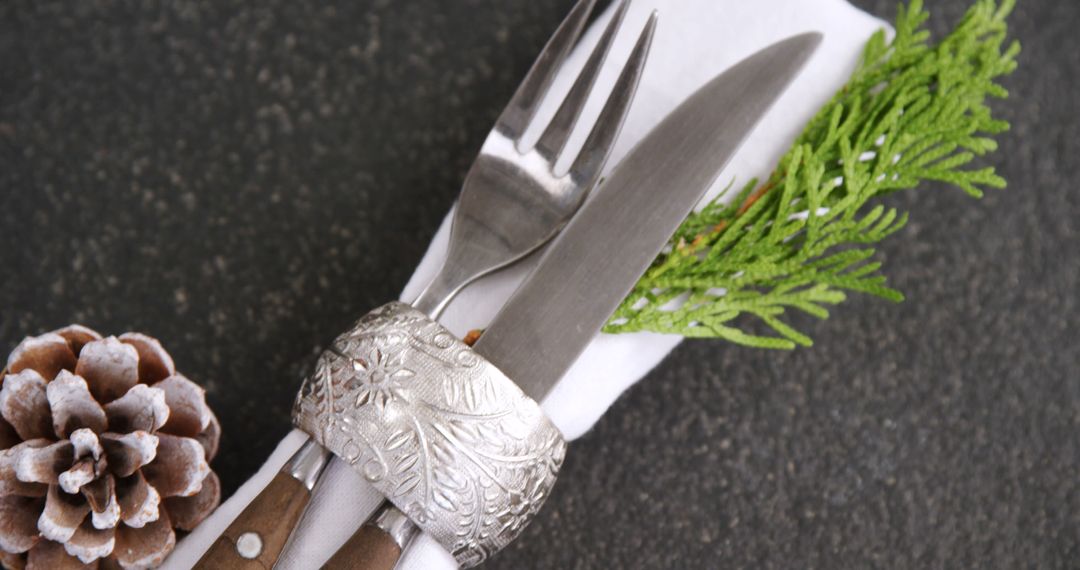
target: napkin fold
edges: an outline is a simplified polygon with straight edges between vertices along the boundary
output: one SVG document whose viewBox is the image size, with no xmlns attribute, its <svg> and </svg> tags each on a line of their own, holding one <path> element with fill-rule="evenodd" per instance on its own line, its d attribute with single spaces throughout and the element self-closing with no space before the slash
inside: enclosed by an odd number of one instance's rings
<svg viewBox="0 0 1080 570">
<path fill-rule="evenodd" d="M 671 110 L 708 80 L 763 47 L 799 32 L 821 31 L 825 41 L 800 75 L 763 119 L 708 193 L 711 198 L 729 185 L 767 176 L 802 128 L 848 79 L 870 34 L 888 25 L 840 0 L 635 0 L 581 119 L 586 126 L 594 121 L 647 16 L 656 9 L 661 18 L 639 89 L 607 167 L 608 171 Z M 588 430 L 619 395 L 653 368 L 682 340 L 678 336 L 640 333 L 598 336 L 542 403 L 544 411 L 571 441 Z M 333 462 L 317 488 L 305 516 L 278 563 L 281 569 L 307 569 L 320 567 L 384 499 L 368 483 L 341 462 Z M 163 568 L 190 568 L 243 508 L 252 500 L 307 437 L 296 429 L 285 437 L 263 467 L 210 517 L 179 543 Z M 535 263 L 528 261 L 486 278 L 464 290 L 447 308 L 441 322 L 458 335 L 486 325 Z M 588 31 L 558 77 L 534 124 L 545 125 L 578 73 L 611 14 L 610 8 Z M 448 214 L 400 298 L 410 302 L 433 276 L 444 259 L 452 215 Z M 429 536 L 419 535 L 398 565 L 401 570 L 436 570 L 456 568 L 453 558 Z M 569 161 L 583 142 L 588 129 L 579 128 L 568 144 L 565 160 Z M 525 137 L 539 137 L 539 127 Z"/>
</svg>

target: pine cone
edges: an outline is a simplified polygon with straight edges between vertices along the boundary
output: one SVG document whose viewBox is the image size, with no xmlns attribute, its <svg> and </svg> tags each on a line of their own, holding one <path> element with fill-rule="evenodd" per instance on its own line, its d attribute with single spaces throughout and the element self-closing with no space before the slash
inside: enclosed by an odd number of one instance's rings
<svg viewBox="0 0 1080 570">
<path fill-rule="evenodd" d="M 74 326 L 26 339 L 12 352 L 0 377 L 0 560 L 12 569 L 107 568 L 148 568 L 160 564 L 176 544 L 175 529 L 191 530 L 216 507 L 220 499 L 219 481 L 207 463 L 216 453 L 221 425 L 205 403 L 204 390 L 176 372 L 172 359 L 155 339 L 136 333 L 104 338 L 86 327 Z"/>
</svg>

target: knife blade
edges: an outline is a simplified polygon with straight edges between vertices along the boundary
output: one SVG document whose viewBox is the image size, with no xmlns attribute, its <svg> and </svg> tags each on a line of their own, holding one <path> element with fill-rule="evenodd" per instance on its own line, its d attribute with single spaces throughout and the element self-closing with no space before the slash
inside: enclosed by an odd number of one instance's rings
<svg viewBox="0 0 1080 570">
<path fill-rule="evenodd" d="M 533 270 L 472 347 L 515 382 L 531 398 L 540 402 L 581 354 L 713 182 L 762 117 L 799 72 L 821 42 L 821 33 L 807 33 L 782 40 L 744 59 L 699 89 L 656 126 L 617 166 L 608 180 L 600 185 L 545 252 Z M 366 525 L 339 549 L 323 568 L 387 570 L 395 564 L 401 551 L 382 554 L 391 542 L 385 533 Z M 385 502 L 379 516 L 392 518 L 400 532 L 415 532 L 415 528 L 397 508 Z"/>
<path fill-rule="evenodd" d="M 579 356 L 639 279 L 756 125 L 820 44 L 821 34 L 809 33 L 785 39 L 750 56 L 707 83 L 679 106 L 634 147 L 565 228 L 473 347 L 494 363 L 530 397 L 540 402 Z"/>
</svg>

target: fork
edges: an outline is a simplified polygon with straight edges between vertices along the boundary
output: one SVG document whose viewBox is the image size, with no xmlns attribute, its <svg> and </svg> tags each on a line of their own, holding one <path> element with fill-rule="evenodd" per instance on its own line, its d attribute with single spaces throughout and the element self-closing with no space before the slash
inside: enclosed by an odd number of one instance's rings
<svg viewBox="0 0 1080 570">
<path fill-rule="evenodd" d="M 634 94 L 645 61 L 654 23 L 647 24 L 592 133 L 567 173 L 556 172 L 555 167 L 577 121 L 630 2 L 622 2 L 568 94 L 536 144 L 526 148 L 523 138 L 558 70 L 580 34 L 596 0 L 581 0 L 558 28 L 492 129 L 467 175 L 454 216 L 447 258 L 439 273 L 412 303 L 414 307 L 436 318 L 459 291 L 474 280 L 517 261 L 549 241 L 572 216 L 598 178 Z"/>
<path fill-rule="evenodd" d="M 565 173 L 555 171 L 626 13 L 630 0 L 622 1 L 559 108 L 534 145 L 522 141 L 554 79 L 583 30 L 596 0 L 580 0 L 557 29 L 491 130 L 464 181 L 452 223 L 446 259 L 436 276 L 411 304 L 436 320 L 456 294 L 475 280 L 514 263 L 540 248 L 561 230 L 596 183 L 626 115 L 640 79 L 656 25 L 656 14 L 650 16 L 581 150 Z M 309 439 L 285 464 L 268 486 L 242 511 L 197 564 L 195 568 L 272 567 L 307 504 L 313 488 L 331 459 L 329 452 Z M 328 567 L 391 569 L 417 529 L 407 517 L 387 501 L 330 561 Z"/>
</svg>

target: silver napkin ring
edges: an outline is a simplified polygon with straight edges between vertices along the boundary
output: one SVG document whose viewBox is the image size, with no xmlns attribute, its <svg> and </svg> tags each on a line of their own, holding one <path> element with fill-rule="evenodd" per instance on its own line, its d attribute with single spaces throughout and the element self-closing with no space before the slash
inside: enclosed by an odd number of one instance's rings
<svg viewBox="0 0 1080 570">
<path fill-rule="evenodd" d="M 516 538 L 547 498 L 565 454 L 566 443 L 561 433 L 534 402 L 497 368 L 432 319 L 405 304 L 394 301 L 371 312 L 335 340 L 319 359 L 315 371 L 304 383 L 293 410 L 294 424 L 350 465 L 466 567 L 478 564 Z"/>
</svg>

